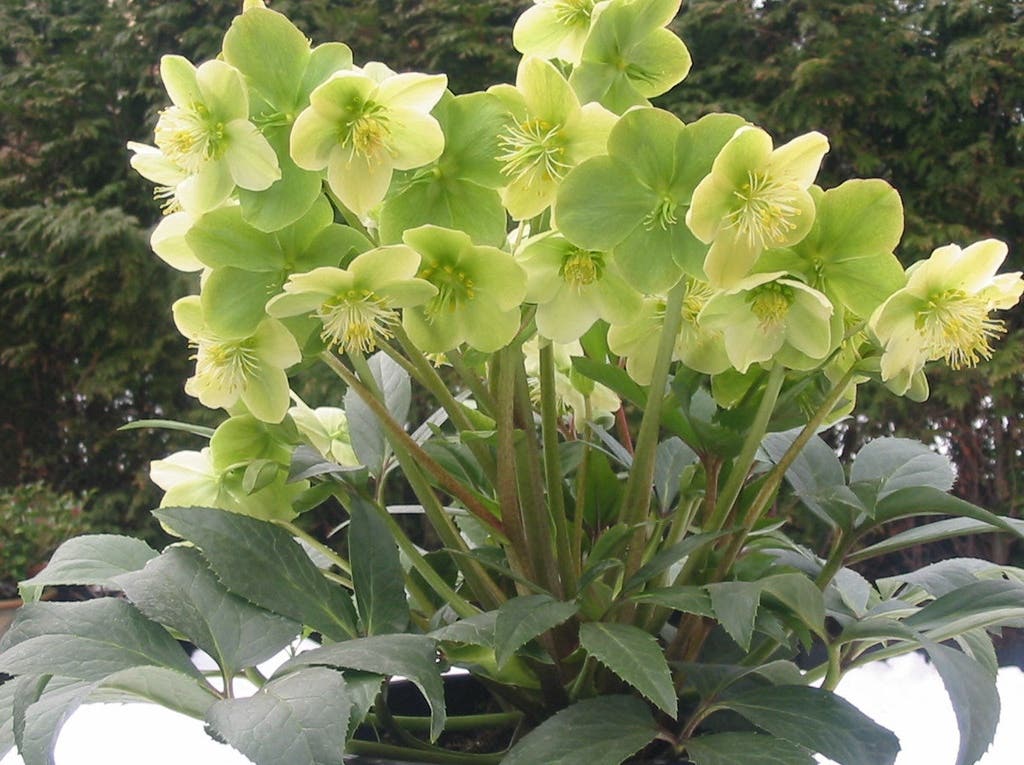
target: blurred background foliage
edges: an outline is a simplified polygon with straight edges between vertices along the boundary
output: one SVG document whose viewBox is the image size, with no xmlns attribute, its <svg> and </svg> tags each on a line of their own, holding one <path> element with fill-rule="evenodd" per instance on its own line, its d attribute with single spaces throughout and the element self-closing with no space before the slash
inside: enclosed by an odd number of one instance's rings
<svg viewBox="0 0 1024 765">
<path fill-rule="evenodd" d="M 116 432 L 129 419 L 162 418 L 210 421 L 181 390 L 190 366 L 184 342 L 171 323 L 170 303 L 190 290 L 190 278 L 167 268 L 148 251 L 147 238 L 160 213 L 147 184 L 128 168 L 127 140 L 150 142 L 155 117 L 167 100 L 156 72 L 160 53 L 177 52 L 196 62 L 211 57 L 241 0 L 8 0 L 0 5 L 0 296 L 0 488 L 42 483 L 58 492 L 88 492 L 92 528 L 152 529 L 147 512 L 160 498 L 147 479 L 148 461 L 197 444 L 169 431 Z M 674 25 L 693 53 L 694 71 L 682 85 L 657 103 L 688 121 L 710 111 L 735 111 L 765 126 L 781 141 L 812 129 L 824 131 L 833 144 L 818 182 L 827 187 L 852 177 L 883 177 L 901 191 L 908 217 L 901 256 L 906 264 L 926 256 L 936 246 L 994 236 L 1010 243 L 1012 268 L 1024 266 L 1024 52 L 1023 0 L 689 0 Z M 847 457 L 878 432 L 918 437 L 948 451 L 959 467 L 958 495 L 1004 514 L 1022 515 L 1024 325 L 1018 312 L 1009 317 L 1007 337 L 990 363 L 955 377 L 932 371 L 932 397 L 926 406 L 910 406 L 882 391 L 862 392 L 862 417 L 846 422 L 830 436 Z M 358 63 L 381 59 L 397 70 L 445 71 L 455 93 L 513 80 L 517 57 L 510 47 L 511 25 L 528 0 L 275 0 L 268 5 L 287 14 L 317 43 L 338 38 L 351 45 Z M 907 552 L 919 565 L 927 556 L 977 555 L 1021 564 L 1021 550 L 1006 539 L 966 538 L 929 551 Z M 903 568 L 906 560 L 882 563 Z"/>
</svg>

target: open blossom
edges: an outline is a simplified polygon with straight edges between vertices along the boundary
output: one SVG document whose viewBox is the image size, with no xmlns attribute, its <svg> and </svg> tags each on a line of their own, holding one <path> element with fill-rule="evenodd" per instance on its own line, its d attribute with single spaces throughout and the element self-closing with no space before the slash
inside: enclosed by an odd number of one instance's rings
<svg viewBox="0 0 1024 765">
<path fill-rule="evenodd" d="M 815 214 L 814 202 L 808 190 L 829 147 L 826 137 L 816 132 L 805 134 L 773 150 L 771 137 L 763 130 L 755 127 L 741 127 L 716 156 L 711 171 L 695 188 L 685 222 L 697 238 L 710 246 L 703 268 L 710 284 L 719 287 L 729 287 L 748 274 L 757 258 L 765 249 L 792 245 L 803 239 L 811 229 Z"/>
<path fill-rule="evenodd" d="M 241 337 L 222 336 L 211 329 L 204 319 L 199 296 L 191 296 L 178 300 L 173 307 L 174 323 L 195 349 L 195 374 L 187 380 L 185 389 L 188 394 L 197 397 L 203 405 L 212 408 L 228 408 L 241 401 L 255 417 L 264 422 L 280 422 L 286 414 L 289 403 L 289 387 L 285 369 L 301 361 L 301 353 L 291 333 L 276 319 L 268 318 L 261 322 L 252 333 Z"/>
<path fill-rule="evenodd" d="M 927 260 L 916 263 L 908 271 L 908 284 L 888 298 L 872 315 L 868 325 L 883 347 L 881 377 L 893 391 L 902 395 L 909 390 L 913 377 L 928 361 L 943 359 L 954 369 L 971 366 L 992 356 L 992 341 L 1004 332 L 1003 322 L 991 317 L 993 310 L 1005 310 L 1016 304 L 1024 290 L 1024 280 L 1019 272 L 995 274 L 1007 255 L 1007 244 L 990 238 L 963 249 L 953 244 L 936 249 Z"/>
<path fill-rule="evenodd" d="M 178 205 L 196 216 L 221 205 L 237 187 L 254 191 L 264 191 L 282 176 L 276 154 L 268 141 L 250 121 L 247 91 L 241 74 L 227 63 L 217 60 L 205 62 L 197 68 L 181 56 L 164 56 L 161 61 L 161 76 L 173 104 L 161 111 L 155 130 L 155 148 L 133 143 L 128 145 L 135 153 L 131 163 L 143 176 L 160 184 L 159 194 L 171 200 L 172 213 Z"/>
<path fill-rule="evenodd" d="M 392 327 L 400 321 L 398 309 L 424 304 L 438 292 L 430 283 L 415 277 L 421 257 L 408 246 L 394 245 L 375 249 L 357 256 L 347 268 L 321 267 L 306 273 L 292 275 L 284 286 L 283 292 L 270 300 L 266 311 L 273 317 L 283 317 L 312 313 L 323 323 L 322 339 L 330 346 L 337 346 L 344 352 L 356 351 L 365 353 L 375 349 L 378 340 L 392 337 Z"/>
<path fill-rule="evenodd" d="M 381 63 L 371 62 L 364 67 L 338 71 L 310 93 L 310 104 L 295 120 L 290 139 L 290 154 L 298 166 L 311 171 L 327 170 L 328 184 L 345 206 L 360 216 L 365 216 L 385 198 L 394 170 L 407 170 L 423 166 L 437 159 L 444 149 L 444 136 L 438 121 L 429 114 L 443 94 L 447 84 L 447 76 L 412 73 L 396 74 Z"/>
<path fill-rule="evenodd" d="M 523 13 L 517 21 L 513 30 L 513 43 L 516 49 L 525 55 L 539 56 L 547 59 L 558 58 L 576 65 L 580 63 L 581 54 L 589 31 L 597 0 L 535 0 L 534 5 Z"/>
</svg>

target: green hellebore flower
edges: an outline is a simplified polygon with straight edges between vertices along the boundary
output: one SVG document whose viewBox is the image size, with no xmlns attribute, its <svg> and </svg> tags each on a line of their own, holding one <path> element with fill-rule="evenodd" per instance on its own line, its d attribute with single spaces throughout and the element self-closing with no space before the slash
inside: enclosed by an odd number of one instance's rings
<svg viewBox="0 0 1024 765">
<path fill-rule="evenodd" d="M 306 273 L 292 275 L 284 286 L 284 292 L 271 299 L 266 308 L 268 315 L 279 318 L 313 312 L 323 325 L 322 338 L 329 346 L 338 346 L 344 352 L 368 353 L 376 347 L 378 338 L 392 337 L 392 327 L 399 322 L 398 309 L 421 305 L 437 294 L 437 289 L 429 283 L 414 277 L 422 259 L 415 251 L 403 244 L 374 249 L 357 256 L 347 268 L 321 267 Z"/>
<path fill-rule="evenodd" d="M 168 164 L 158 171 L 155 158 L 137 144 L 131 146 L 136 152 L 133 164 L 144 176 L 149 177 L 178 168 L 182 177 L 175 183 L 168 183 L 183 208 L 197 215 L 221 205 L 236 187 L 254 191 L 264 191 L 282 176 L 273 147 L 249 119 L 249 102 L 243 78 L 235 68 L 219 60 L 205 62 L 197 68 L 181 56 L 164 56 L 161 60 L 161 76 L 173 104 L 161 111 L 155 130 L 155 145 Z"/>
<path fill-rule="evenodd" d="M 538 57 L 526 56 L 519 65 L 515 89 L 505 84 L 493 87 L 488 91 L 501 98 L 512 114 L 513 122 L 500 136 L 502 172 L 509 180 L 502 194 L 503 204 L 515 220 L 525 220 L 540 214 L 553 202 L 560 182 L 567 172 L 585 159 L 604 152 L 608 136 L 616 120 L 616 116 L 595 102 L 582 105 L 568 82 L 552 63 Z"/>
<path fill-rule="evenodd" d="M 705 259 L 704 270 L 709 282 L 717 287 L 731 287 L 748 274 L 761 252 L 767 248 L 784 247 L 797 243 L 809 232 L 814 221 L 815 205 L 808 190 L 829 147 L 826 136 L 816 132 L 805 134 L 774 150 L 771 138 L 763 129 L 745 126 L 738 130 L 717 156 L 710 172 L 695 188 L 685 222 L 697 238 L 711 246 Z"/>
<path fill-rule="evenodd" d="M 447 76 L 412 73 L 396 74 L 381 63 L 371 62 L 364 67 L 338 71 L 310 93 L 310 104 L 296 119 L 290 137 L 290 152 L 295 164 L 306 170 L 327 170 L 328 184 L 344 205 L 363 218 L 385 198 L 394 170 L 407 170 L 423 166 L 437 159 L 444 149 L 444 135 L 437 121 L 429 113 L 445 92 Z"/>
<path fill-rule="evenodd" d="M 550 59 L 556 58 L 578 65 L 591 23 L 597 0 L 534 0 L 534 5 L 521 14 L 513 29 L 513 46 L 523 54 Z"/>
<path fill-rule="evenodd" d="M 740 373 L 745 373 L 751 364 L 769 361 L 775 358 L 789 368 L 811 369 L 833 349 L 831 325 L 833 306 L 823 294 L 792 278 L 786 278 L 785 271 L 752 275 L 741 279 L 733 286 L 712 296 L 698 315 L 698 321 L 705 328 L 721 330 L 730 364 Z"/>
<path fill-rule="evenodd" d="M 406 244 L 423 258 L 417 276 L 433 285 L 438 292 L 424 305 L 403 311 L 403 326 L 413 343 L 425 353 L 443 353 L 465 342 L 475 349 L 488 353 L 498 350 L 514 337 L 520 326 L 520 307 L 526 291 L 526 274 L 510 254 L 494 247 L 474 245 L 469 236 L 462 232 L 428 225 L 407 231 L 403 237 Z"/>
<path fill-rule="evenodd" d="M 620 275 L 611 253 L 579 249 L 558 233 L 548 232 L 525 241 L 517 259 L 527 274 L 526 302 L 538 304 L 536 319 L 539 334 L 558 343 L 569 343 L 578 339 L 599 319 L 612 324 L 625 322 L 634 316 L 640 305 L 641 295 L 628 285 Z"/>
<path fill-rule="evenodd" d="M 220 509 L 265 520 L 289 520 L 296 516 L 291 504 L 310 486 L 308 481 L 287 482 L 287 470 L 281 470 L 269 484 L 253 491 L 246 491 L 244 484 L 245 466 L 221 470 L 215 467 L 212 447 L 197 451 L 181 451 L 150 463 L 150 479 L 165 492 L 160 503 L 160 507 L 206 507 Z"/>
<path fill-rule="evenodd" d="M 730 368 L 730 361 L 725 351 L 723 335 L 720 330 L 707 327 L 698 321 L 701 311 L 715 293 L 706 283 L 686 276 L 686 292 L 682 307 L 682 324 L 674 345 L 673 358 L 695 371 L 708 375 L 718 374 Z M 609 349 L 617 355 L 626 358 L 626 370 L 636 382 L 646 385 L 650 382 L 665 317 L 666 301 L 662 295 L 645 298 L 639 311 L 626 323 L 610 326 L 608 334 Z"/>
<path fill-rule="evenodd" d="M 187 380 L 185 390 L 208 408 L 228 408 L 241 401 L 255 417 L 264 422 L 280 422 L 286 414 L 289 403 L 289 389 L 287 376 L 284 370 L 301 361 L 301 353 L 291 333 L 276 319 L 268 318 L 261 322 L 252 333 L 242 337 L 224 336 L 212 331 L 204 318 L 200 296 L 191 296 L 178 300 L 173 306 L 174 322 L 195 349 L 196 368 L 194 375 Z"/>
<path fill-rule="evenodd" d="M 1019 272 L 995 274 L 1007 255 L 1007 244 L 994 239 L 988 239 L 973 244 L 964 249 L 952 244 L 936 249 L 927 260 L 916 263 L 908 269 L 906 286 L 892 294 L 872 315 L 868 325 L 883 348 L 881 363 L 881 379 L 899 396 L 910 390 L 913 376 L 922 370 L 926 362 L 942 358 L 954 369 L 972 366 L 992 355 L 992 341 L 1004 332 L 1004 322 L 991 318 L 992 311 L 1009 309 L 1016 304 L 1024 290 L 1024 280 Z"/>
<path fill-rule="evenodd" d="M 351 443 L 347 416 L 344 410 L 337 407 L 324 407 L 310 408 L 295 396 L 296 405 L 290 408 L 288 412 L 299 431 L 320 454 L 342 466 L 354 467 L 360 465 Z"/>
</svg>

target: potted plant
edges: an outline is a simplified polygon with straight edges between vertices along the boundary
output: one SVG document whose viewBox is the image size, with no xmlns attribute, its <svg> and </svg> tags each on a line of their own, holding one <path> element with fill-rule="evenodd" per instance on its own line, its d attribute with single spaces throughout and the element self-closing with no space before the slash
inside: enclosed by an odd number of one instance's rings
<svg viewBox="0 0 1024 765">
<path fill-rule="evenodd" d="M 807 764 L 817 752 L 845 765 L 893 763 L 897 738 L 832 692 L 845 672 L 871 661 L 924 649 L 949 689 L 961 734 L 960 765 L 976 762 L 991 742 L 999 715 L 991 632 L 1024 618 L 1024 571 L 979 560 L 954 560 L 870 582 L 849 566 L 907 546 L 966 533 L 1022 533 L 1021 525 L 951 496 L 955 475 L 948 459 L 921 444 L 890 437 L 868 443 L 847 470 L 818 433 L 855 411 L 858 387 L 877 384 L 916 401 L 927 397 L 926 365 L 968 366 L 988 357 L 1003 328 L 996 312 L 1014 306 L 1024 288 L 1020 273 L 997 274 L 1008 249 L 1003 243 L 945 244 L 905 271 L 894 254 L 904 223 L 899 194 L 881 179 L 855 179 L 826 190 L 813 183 L 829 141 L 814 131 L 777 146 L 766 131 L 733 114 L 710 114 L 688 124 L 648 102 L 683 80 L 691 64 L 685 44 L 668 29 L 680 0 L 538 1 L 521 15 L 513 39 L 523 57 L 515 82 L 456 97 L 442 75 L 397 73 L 334 42 L 315 46 L 283 16 L 250 0 L 226 32 L 220 57 L 197 65 L 172 54 L 160 62 L 171 103 L 158 117 L 154 146 L 133 143 L 132 165 L 157 185 L 169 213 L 153 233 L 152 248 L 171 266 L 200 274 L 200 290 L 172 307 L 197 364 L 185 390 L 225 416 L 214 430 L 177 423 L 196 437 L 197 447 L 152 463 L 151 476 L 166 493 L 154 517 L 181 541 L 159 552 L 128 536 L 80 536 L 61 547 L 48 568 L 22 585 L 27 599 L 48 583 L 95 583 L 124 595 L 77 604 L 29 604 L 0 645 L 0 706 L 26 763 L 47 762 L 61 720 L 91 698 L 144 698 L 191 715 L 259 765 L 340 764 L 345 754 L 421 762 L 615 764 L 626 761 Z M 812 550 L 792 539 L 778 499 L 796 498 L 832 532 L 824 549 Z M 327 541 L 304 531 L 301 515 L 331 498 L 344 508 L 347 522 Z M 289 387 L 320 365 L 339 378 L 337 395 L 309 406 Z M 469 672 L 486 698 L 479 707 L 457 711 L 443 679 L 449 667 Z M 321 647 L 297 654 L 267 678 L 255 666 L 300 636 L 314 636 Z M 183 636 L 213 656 L 220 678 L 204 677 L 178 645 Z M 398 675 L 422 698 L 422 716 L 396 707 Z M 910 517 L 922 524 L 869 545 L 864 539 Z M 397 516 L 421 518 L 436 543 L 428 548 Z M 243 674 L 258 686 L 254 695 L 236 699 L 232 681 Z M 413 397 L 432 414 L 410 422 Z"/>
<path fill-rule="evenodd" d="M 13 611 L 22 604 L 18 591 L 18 583 L 39 572 L 59 545 L 66 540 L 90 530 L 90 525 L 83 511 L 89 494 L 59 493 L 42 481 L 0 489 L 0 632 L 4 631 L 13 617 Z"/>
</svg>

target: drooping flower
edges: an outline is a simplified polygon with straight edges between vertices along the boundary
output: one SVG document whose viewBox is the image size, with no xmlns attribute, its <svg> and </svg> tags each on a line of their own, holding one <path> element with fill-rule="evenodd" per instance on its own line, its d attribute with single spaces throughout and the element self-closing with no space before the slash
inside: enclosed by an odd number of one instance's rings
<svg viewBox="0 0 1024 765">
<path fill-rule="evenodd" d="M 513 121 L 499 136 L 501 151 L 502 172 L 509 181 L 502 194 L 503 203 L 515 220 L 529 219 L 543 212 L 553 201 L 560 182 L 568 171 L 587 158 L 604 152 L 609 133 L 616 120 L 616 116 L 595 102 L 582 106 L 569 84 L 552 63 L 534 56 L 527 56 L 520 62 L 515 87 L 499 84 L 488 91 L 500 97 L 512 114 Z"/>
<path fill-rule="evenodd" d="M 697 238 L 711 246 L 705 259 L 704 270 L 709 282 L 718 287 L 731 287 L 749 273 L 758 256 L 767 248 L 786 247 L 800 241 L 809 231 L 814 221 L 815 205 L 808 190 L 829 147 L 826 137 L 816 132 L 805 134 L 774 150 L 770 136 L 759 127 L 742 127 L 725 145 L 714 161 L 711 171 L 695 188 L 685 222 Z"/>
<path fill-rule="evenodd" d="M 437 289 L 425 280 L 414 278 L 421 259 L 417 253 L 404 244 L 378 248 L 357 256 L 347 268 L 321 267 L 306 273 L 292 275 L 283 287 L 283 292 L 270 300 L 266 308 L 268 315 L 279 318 L 312 312 L 323 323 L 322 339 L 330 346 L 337 346 L 344 352 L 356 351 L 366 353 L 374 349 L 378 340 L 392 337 L 392 327 L 400 321 L 398 310 L 425 303 L 437 293 Z"/>
<path fill-rule="evenodd" d="M 276 319 L 268 318 L 261 322 L 252 333 L 239 337 L 222 335 L 213 331 L 204 319 L 200 296 L 191 296 L 178 300 L 173 307 L 174 323 L 195 349 L 195 374 L 187 380 L 185 389 L 188 394 L 197 397 L 203 405 L 212 408 L 229 408 L 241 401 L 255 417 L 264 422 L 280 422 L 286 414 L 289 402 L 288 378 L 284 370 L 301 361 L 301 353 L 291 333 Z"/>
<path fill-rule="evenodd" d="M 135 143 L 128 145 L 135 153 L 132 163 L 140 173 L 164 186 L 163 193 L 172 197 L 194 216 L 213 209 L 225 201 L 236 187 L 254 191 L 264 191 L 282 176 L 273 147 L 249 119 L 249 105 L 247 92 L 241 73 L 223 61 L 212 60 L 195 67 L 181 56 L 164 56 L 161 61 L 161 76 L 173 104 L 161 111 L 155 130 L 156 150 Z"/>
<path fill-rule="evenodd" d="M 612 323 L 619 323 L 629 320 L 639 308 L 641 297 L 621 276 L 610 253 L 586 250 L 575 246 L 558 233 L 547 232 L 525 242 L 517 259 L 528 275 L 525 301 L 538 304 L 536 323 L 541 335 L 562 344 L 574 342 L 599 319 Z"/>
<path fill-rule="evenodd" d="M 621 399 L 610 389 L 576 372 L 573 367 L 572 357 L 584 356 L 584 351 L 579 342 L 574 340 L 568 343 L 553 343 L 555 395 L 562 414 L 571 416 L 576 423 L 581 423 L 586 419 L 588 411 L 591 420 L 608 419 L 621 407 Z M 539 355 L 542 339 L 536 336 L 523 345 L 525 368 L 532 397 L 537 401 L 540 397 L 540 370 Z"/>
<path fill-rule="evenodd" d="M 404 328 L 415 345 L 426 353 L 442 353 L 457 347 L 463 342 L 480 351 L 491 352 L 498 350 L 513 338 L 520 326 L 520 306 L 525 295 L 526 277 L 523 270 L 510 254 L 494 247 L 475 245 L 464 232 L 433 226 L 424 226 L 405 232 L 404 241 L 423 258 L 417 276 L 433 285 L 438 292 L 424 304 L 404 311 L 402 318 Z"/>
<path fill-rule="evenodd" d="M 313 447 L 325 457 L 343 466 L 357 467 L 360 463 L 352 447 L 347 416 L 344 410 L 338 407 L 321 407 L 311 408 L 293 395 L 297 405 L 290 408 L 288 412 L 296 426 Z"/>
<path fill-rule="evenodd" d="M 426 165 L 439 157 L 444 148 L 444 135 L 437 121 L 429 113 L 445 91 L 447 76 L 412 73 L 396 74 L 381 63 L 371 62 L 364 67 L 338 71 L 310 93 L 310 104 L 296 119 L 290 136 L 290 153 L 297 166 L 309 170 L 327 170 L 327 182 L 343 204 L 356 214 L 364 217 L 385 198 L 394 170 L 408 170 Z"/>
<path fill-rule="evenodd" d="M 715 293 L 706 283 L 686 276 L 686 292 L 681 309 L 682 323 L 673 348 L 673 360 L 678 360 L 694 371 L 711 375 L 718 374 L 730 368 L 730 360 L 726 354 L 722 331 L 703 325 L 698 320 L 701 311 Z M 644 300 L 639 310 L 626 323 L 611 325 L 608 334 L 608 344 L 613 353 L 626 359 L 626 370 L 635 381 L 647 385 L 651 380 L 661 332 L 665 321 L 666 301 L 663 296 L 651 296 Z"/>
<path fill-rule="evenodd" d="M 906 286 L 892 294 L 872 315 L 868 325 L 883 348 L 881 363 L 881 377 L 891 389 L 901 396 L 909 390 L 914 375 L 922 370 L 926 362 L 941 359 L 955 369 L 972 366 L 992 356 L 992 342 L 1004 332 L 1003 321 L 991 317 L 992 311 L 1008 309 L 1016 304 L 1024 290 L 1024 280 L 1019 272 L 995 274 L 1007 255 L 1007 245 L 999 240 L 988 239 L 973 244 L 964 249 L 952 244 L 936 249 L 927 260 L 916 263 L 908 269 Z"/>
<path fill-rule="evenodd" d="M 589 31 L 597 0 L 534 0 L 534 5 L 521 14 L 513 28 L 513 46 L 524 55 L 537 56 L 548 59 L 558 58 L 576 65 L 580 63 L 580 57 Z"/>
<path fill-rule="evenodd" d="M 720 291 L 710 298 L 699 314 L 698 322 L 706 328 L 722 332 L 726 353 L 733 368 L 744 374 L 752 364 L 775 359 L 789 368 L 812 369 L 834 349 L 831 322 L 834 307 L 823 294 L 780 271 L 753 275 L 741 279 L 731 288 Z"/>
</svg>

